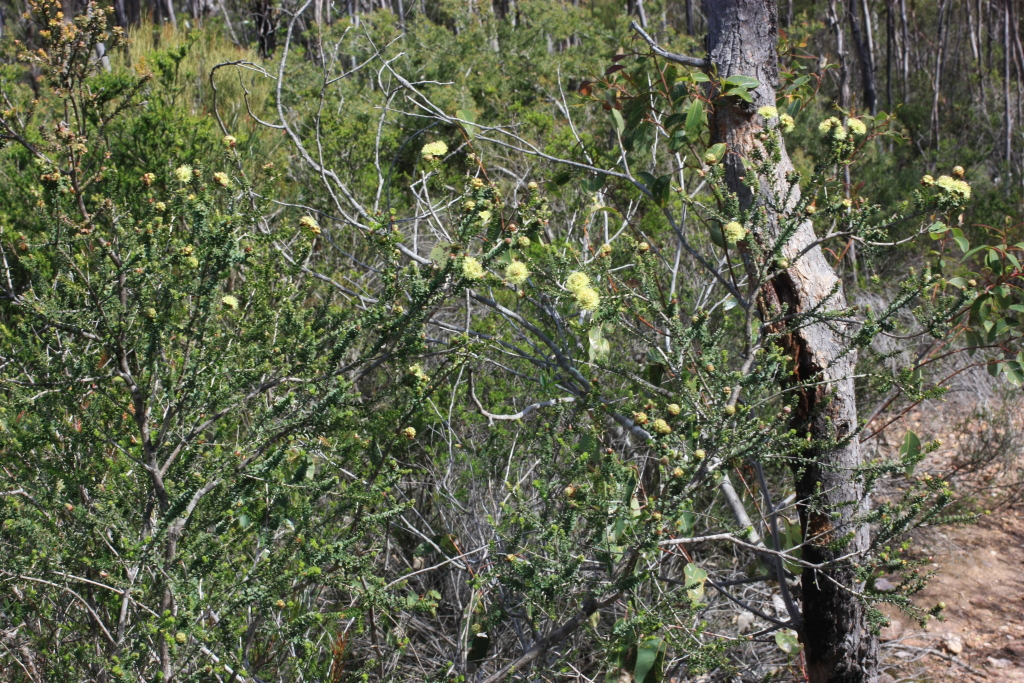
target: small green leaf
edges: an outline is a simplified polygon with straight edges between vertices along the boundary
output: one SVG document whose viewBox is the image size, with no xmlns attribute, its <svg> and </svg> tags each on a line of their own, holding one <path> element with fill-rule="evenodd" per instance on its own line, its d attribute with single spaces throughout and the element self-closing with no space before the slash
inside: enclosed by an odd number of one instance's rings
<svg viewBox="0 0 1024 683">
<path fill-rule="evenodd" d="M 776 632 L 775 640 L 779 648 L 788 655 L 792 655 L 797 653 L 802 649 L 796 632 L 790 629 L 785 629 Z"/>
<path fill-rule="evenodd" d="M 707 572 L 694 563 L 689 563 L 684 568 L 684 575 L 686 582 L 687 594 L 690 599 L 694 601 L 699 601 L 704 595 L 705 582 L 708 576 Z"/>
<path fill-rule="evenodd" d="M 740 88 L 731 88 L 723 94 L 726 96 L 735 96 L 747 102 L 751 102 L 753 101 L 752 97 L 746 89 Z"/>
<path fill-rule="evenodd" d="M 713 156 L 716 161 L 721 161 L 726 151 L 726 143 L 717 143 L 706 150 L 705 155 L 706 157 Z"/>
<path fill-rule="evenodd" d="M 610 352 L 610 343 L 607 339 L 603 338 L 601 325 L 596 325 L 588 332 L 589 345 L 588 354 L 591 362 L 599 361 L 600 362 L 607 360 Z"/>
<path fill-rule="evenodd" d="M 625 128 L 625 122 L 619 109 L 611 108 L 610 113 L 615 131 L 621 136 Z"/>
<path fill-rule="evenodd" d="M 692 140 L 696 138 L 702 130 L 706 120 L 703 104 L 699 99 L 695 98 L 688 109 L 686 116 L 686 123 L 685 127 L 687 136 Z"/>
</svg>

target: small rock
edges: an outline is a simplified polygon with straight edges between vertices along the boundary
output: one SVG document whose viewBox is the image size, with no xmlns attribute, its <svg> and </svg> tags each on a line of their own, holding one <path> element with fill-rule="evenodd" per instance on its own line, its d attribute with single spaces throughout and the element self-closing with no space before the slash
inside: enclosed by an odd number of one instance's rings
<svg viewBox="0 0 1024 683">
<path fill-rule="evenodd" d="M 962 653 L 964 648 L 962 640 L 957 636 L 951 633 L 947 633 L 944 639 L 944 645 L 946 650 L 953 655 L 958 655 Z"/>
<path fill-rule="evenodd" d="M 738 616 L 737 620 L 738 632 L 741 634 L 746 633 L 750 628 L 754 620 L 754 615 L 748 612 L 744 612 Z"/>
<path fill-rule="evenodd" d="M 1007 659 L 992 657 L 988 657 L 987 662 L 991 667 L 996 668 L 1006 668 L 1012 665 L 1011 661 Z"/>
<path fill-rule="evenodd" d="M 904 629 L 902 624 L 899 620 L 891 619 L 889 625 L 880 630 L 880 639 L 883 641 L 893 641 L 898 639 L 901 635 Z"/>
<path fill-rule="evenodd" d="M 784 600 L 780 594 L 774 593 L 771 597 L 772 603 L 777 616 L 784 617 L 788 615 L 788 611 Z"/>
<path fill-rule="evenodd" d="M 884 592 L 890 592 L 896 589 L 897 586 L 891 581 L 883 577 L 876 580 L 874 584 L 875 588 L 879 591 Z"/>
<path fill-rule="evenodd" d="M 1024 645 L 1018 644 L 1009 644 L 1002 649 L 1003 652 L 1007 654 L 1020 659 L 1024 659 Z"/>
</svg>

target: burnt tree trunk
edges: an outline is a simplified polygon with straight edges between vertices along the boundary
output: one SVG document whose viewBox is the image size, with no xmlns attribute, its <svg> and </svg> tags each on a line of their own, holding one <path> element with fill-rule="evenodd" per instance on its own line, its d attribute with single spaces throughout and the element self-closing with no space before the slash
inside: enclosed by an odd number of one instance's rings
<svg viewBox="0 0 1024 683">
<path fill-rule="evenodd" d="M 842 354 L 848 331 L 839 322 L 810 324 L 789 333 L 789 351 L 795 357 L 800 379 L 814 378 L 822 383 L 803 391 L 798 415 L 818 443 L 838 440 L 841 446 L 813 451 L 795 474 L 804 535 L 810 543 L 802 557 L 813 564 L 833 561 L 844 554 L 868 548 L 868 528 L 853 521 L 867 506 L 867 497 L 853 470 L 861 465 L 854 380 L 855 354 Z M 740 179 L 744 173 L 742 160 L 755 146 L 764 122 L 756 112 L 760 106 L 776 104 L 775 89 L 779 79 L 777 55 L 777 8 L 775 0 L 704 0 L 710 57 L 720 76 L 751 75 L 760 81 L 750 105 L 734 97 L 717 105 L 711 122 L 714 141 L 728 144 L 726 176 L 731 190 L 737 193 L 742 204 L 749 206 L 756 199 Z M 807 670 L 811 683 L 871 683 L 877 679 L 878 641 L 866 631 L 864 608 L 851 592 L 857 590 L 853 569 L 841 564 L 826 570 L 805 570 L 802 578 L 803 620 L 801 639 L 805 646 Z M 802 225 L 784 250 L 793 265 L 765 288 L 760 305 L 766 317 L 787 309 L 789 314 L 812 310 L 833 311 L 847 308 L 842 289 L 832 292 L 839 279 L 818 246 L 797 260 L 795 255 L 816 239 L 810 220 Z M 788 187 L 784 177 L 793 167 L 784 147 L 774 183 L 777 189 Z M 826 546 L 851 531 L 856 532 L 848 546 L 837 551 Z M 766 243 L 774 241 L 774 234 L 755 234 L 751 237 Z"/>
</svg>

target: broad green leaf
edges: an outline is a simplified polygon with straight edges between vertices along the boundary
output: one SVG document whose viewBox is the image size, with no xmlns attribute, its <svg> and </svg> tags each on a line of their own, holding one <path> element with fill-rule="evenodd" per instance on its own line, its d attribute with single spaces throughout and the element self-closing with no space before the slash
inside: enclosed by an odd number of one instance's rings
<svg viewBox="0 0 1024 683">
<path fill-rule="evenodd" d="M 694 529 L 696 517 L 694 513 L 689 511 L 683 511 L 676 521 L 675 526 L 676 531 L 680 534 L 686 536 L 690 535 Z"/>
<path fill-rule="evenodd" d="M 651 637 L 638 644 L 637 651 L 636 665 L 634 669 L 634 675 L 635 683 L 653 683 L 661 679 L 660 664 L 667 646 L 663 639 L 656 637 Z"/>
<path fill-rule="evenodd" d="M 619 109 L 611 108 L 610 113 L 615 131 L 621 136 L 625 128 L 625 122 Z"/>
<path fill-rule="evenodd" d="M 726 143 L 718 143 L 708 148 L 704 156 L 714 156 L 717 162 L 721 160 L 726 152 Z"/>
<path fill-rule="evenodd" d="M 691 139 L 695 139 L 701 132 L 706 121 L 706 117 L 701 100 L 695 98 L 688 109 L 686 116 L 686 133 Z"/>
<path fill-rule="evenodd" d="M 967 281 L 961 277 L 949 278 L 948 283 L 960 289 L 965 289 L 968 285 Z"/>
<path fill-rule="evenodd" d="M 464 122 L 461 124 L 467 135 L 471 139 L 475 139 L 476 130 L 476 126 L 470 125 L 476 121 L 476 114 L 474 110 L 470 109 L 459 109 L 456 113 L 457 118 Z"/>
<path fill-rule="evenodd" d="M 709 233 L 713 243 L 720 248 L 725 248 L 725 242 L 724 237 L 722 234 L 720 226 L 716 222 L 711 222 L 709 225 Z"/>
<path fill-rule="evenodd" d="M 734 75 L 724 79 L 724 85 L 729 86 L 746 89 L 753 89 L 760 86 L 760 81 L 753 77 L 742 75 Z"/>
<path fill-rule="evenodd" d="M 610 350 L 610 342 L 603 337 L 601 325 L 596 325 L 588 332 L 589 345 L 588 354 L 591 362 L 602 362 L 607 360 Z"/>
<path fill-rule="evenodd" d="M 447 243 L 439 243 L 433 247 L 429 253 L 429 259 L 443 269 L 447 264 L 451 250 L 451 245 Z"/>
<path fill-rule="evenodd" d="M 689 563 L 684 568 L 684 576 L 686 581 L 687 593 L 691 600 L 698 601 L 702 598 L 704 594 L 705 582 L 708 576 L 707 572 L 694 563 Z"/>
<path fill-rule="evenodd" d="M 905 463 L 905 472 L 907 476 L 912 475 L 917 461 L 917 457 L 920 453 L 920 449 L 921 443 L 919 437 L 912 431 L 908 430 L 903 443 L 900 449 L 901 460 Z"/>
<path fill-rule="evenodd" d="M 652 174 L 647 172 L 642 171 L 635 173 L 636 179 L 640 181 L 648 190 L 652 190 L 657 179 Z"/>
<path fill-rule="evenodd" d="M 789 629 L 784 629 L 776 632 L 775 641 L 779 648 L 788 655 L 792 655 L 798 653 L 802 647 L 798 639 L 797 633 L 793 630 Z"/>
</svg>

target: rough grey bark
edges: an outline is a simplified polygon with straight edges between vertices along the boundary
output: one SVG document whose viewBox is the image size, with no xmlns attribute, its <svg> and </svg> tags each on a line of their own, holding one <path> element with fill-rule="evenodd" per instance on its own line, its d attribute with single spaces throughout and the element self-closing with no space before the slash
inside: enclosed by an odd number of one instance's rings
<svg viewBox="0 0 1024 683">
<path fill-rule="evenodd" d="M 859 525 L 851 543 L 841 550 L 831 550 L 825 545 L 851 531 L 852 518 L 865 509 L 867 498 L 853 471 L 862 461 L 857 438 L 857 410 L 853 377 L 855 354 L 842 355 L 847 331 L 840 323 L 818 323 L 793 331 L 788 337 L 789 351 L 796 357 L 799 379 L 813 378 L 826 382 L 803 392 L 798 417 L 805 421 L 816 440 L 850 439 L 843 445 L 813 453 L 795 475 L 805 538 L 812 541 L 803 558 L 813 563 L 828 562 L 853 551 L 866 549 L 869 539 L 867 526 Z M 748 206 L 755 199 L 740 180 L 744 172 L 741 159 L 754 149 L 764 121 L 755 113 L 759 106 L 775 105 L 775 88 L 779 78 L 777 56 L 777 8 L 775 0 L 705 0 L 710 58 L 722 77 L 741 74 L 756 77 L 761 84 L 754 92 L 752 105 L 734 98 L 717 106 L 712 119 L 714 141 L 728 143 L 726 175 L 730 186 Z M 877 680 L 878 641 L 866 631 L 864 608 L 854 596 L 855 579 L 851 568 L 841 567 L 824 572 L 806 569 L 802 578 L 803 610 L 802 640 L 805 646 L 807 670 L 811 683 L 863 683 Z M 811 221 L 804 222 L 785 249 L 793 265 L 767 287 L 759 304 L 766 315 L 786 309 L 791 313 L 810 310 L 825 302 L 819 310 L 832 311 L 847 308 L 841 287 L 833 294 L 839 280 L 819 246 L 797 260 L 796 255 L 816 239 Z M 785 174 L 794 168 L 784 148 L 775 183 L 778 188 L 786 187 Z M 752 237 L 767 242 L 775 237 L 769 233 Z"/>
<path fill-rule="evenodd" d="M 858 13 L 858 3 L 854 0 L 849 0 L 847 7 L 847 13 L 855 46 L 857 50 L 861 71 L 864 105 L 872 115 L 877 114 L 877 92 L 876 88 L 874 59 L 869 15 L 868 8 L 864 6 L 864 17 L 866 30 L 862 30 Z"/>
</svg>

